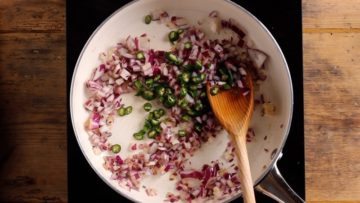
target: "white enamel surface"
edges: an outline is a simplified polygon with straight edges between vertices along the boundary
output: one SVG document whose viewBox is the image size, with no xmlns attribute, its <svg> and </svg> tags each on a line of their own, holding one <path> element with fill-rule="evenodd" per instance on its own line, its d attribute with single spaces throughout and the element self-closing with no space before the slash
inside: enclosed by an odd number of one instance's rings
<svg viewBox="0 0 360 203">
<path fill-rule="evenodd" d="M 157 49 L 166 49 L 170 46 L 165 40 L 169 30 L 164 26 L 154 22 L 149 25 L 143 24 L 143 16 L 156 9 L 166 10 L 172 15 L 184 16 L 194 22 L 207 16 L 213 9 L 219 11 L 222 18 L 234 18 L 243 28 L 254 43 L 256 47 L 269 55 L 266 65 L 268 77 L 261 87 L 260 92 L 264 94 L 266 99 L 272 101 L 276 106 L 276 115 L 269 117 L 261 117 L 258 109 L 254 114 L 251 126 L 255 129 L 256 136 L 248 146 L 249 158 L 254 182 L 258 182 L 274 161 L 270 158 L 272 150 L 281 148 L 287 136 L 292 112 L 292 91 L 291 82 L 287 67 L 282 54 L 277 45 L 266 29 L 243 9 L 228 1 L 212 0 L 141 0 L 132 3 L 116 12 L 103 24 L 95 32 L 83 50 L 74 73 L 70 98 L 71 116 L 76 137 L 81 148 L 87 160 L 99 176 L 115 190 L 127 197 L 138 202 L 162 202 L 167 192 L 174 190 L 174 182 L 168 181 L 168 175 L 148 178 L 144 181 L 146 186 L 157 190 L 158 195 L 154 197 L 148 197 L 142 187 L 139 191 L 128 191 L 120 186 L 114 181 L 110 180 L 110 173 L 103 168 L 103 155 L 95 155 L 84 128 L 84 123 L 89 114 L 84 110 L 83 105 L 86 99 L 84 88 L 85 81 L 89 78 L 94 68 L 100 64 L 98 55 L 117 43 L 120 39 L 125 38 L 129 35 L 135 36 L 147 33 L 151 40 L 151 47 Z M 125 157 L 131 154 L 128 150 L 129 143 L 135 143 L 131 135 L 143 126 L 144 113 L 141 109 L 145 101 L 133 95 L 129 95 L 122 97 L 125 104 L 134 106 L 133 113 L 128 116 L 116 119 L 110 142 L 119 143 L 123 146 L 120 156 Z M 224 151 L 228 139 L 226 135 L 219 135 L 214 141 L 205 145 L 192 159 L 192 168 L 201 167 L 201 165 L 220 158 Z M 270 151 L 265 152 L 264 147 Z M 284 128 L 279 128 L 282 123 Z"/>
</svg>

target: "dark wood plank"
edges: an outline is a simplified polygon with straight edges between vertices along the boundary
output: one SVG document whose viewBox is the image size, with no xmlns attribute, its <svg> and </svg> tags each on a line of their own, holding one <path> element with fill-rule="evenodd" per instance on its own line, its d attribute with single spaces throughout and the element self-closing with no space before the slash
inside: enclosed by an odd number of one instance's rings
<svg viewBox="0 0 360 203">
<path fill-rule="evenodd" d="M 2 33 L 0 37 L 0 111 L 2 115 L 0 129 L 2 140 L 0 144 L 0 154 L 7 154 L 2 160 L 0 167 L 0 202 L 67 202 L 67 185 L 66 134 L 66 88 L 65 47 L 65 33 L 10 33 L 6 34 Z"/>
<path fill-rule="evenodd" d="M 0 119 L 0 130 L 2 138 L 0 145 L 0 202 L 67 202 L 66 121 L 66 98 L 65 35 L 65 0 L 0 0 L 0 111 L 2 115 Z"/>
<path fill-rule="evenodd" d="M 60 32 L 64 33 L 65 27 L 65 4 L 66 0 L 0 0 L 0 33 L 15 32 L 43 32 L 47 33 L 52 32 Z"/>
</svg>

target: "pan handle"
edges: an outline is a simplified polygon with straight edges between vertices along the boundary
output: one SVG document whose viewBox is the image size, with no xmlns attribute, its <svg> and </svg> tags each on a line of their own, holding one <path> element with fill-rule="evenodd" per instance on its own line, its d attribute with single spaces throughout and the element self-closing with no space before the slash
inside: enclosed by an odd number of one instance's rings
<svg viewBox="0 0 360 203">
<path fill-rule="evenodd" d="M 258 185 L 256 186 L 256 190 L 273 199 L 281 203 L 303 203 L 305 202 L 302 198 L 297 195 L 287 183 L 280 173 L 278 169 L 276 161 L 273 167 L 270 171 Z"/>
</svg>

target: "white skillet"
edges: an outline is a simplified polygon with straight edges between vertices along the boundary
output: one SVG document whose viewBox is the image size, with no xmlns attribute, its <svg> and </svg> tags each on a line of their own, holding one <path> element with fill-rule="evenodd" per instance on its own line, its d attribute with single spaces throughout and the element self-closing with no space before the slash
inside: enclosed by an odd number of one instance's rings
<svg viewBox="0 0 360 203">
<path fill-rule="evenodd" d="M 289 202 L 303 202 L 300 198 L 291 190 L 281 176 L 276 167 L 276 162 L 279 158 L 289 132 L 293 108 L 293 94 L 291 78 L 286 61 L 277 43 L 270 33 L 259 20 L 243 8 L 230 1 L 220 0 L 138 0 L 130 3 L 119 9 L 104 21 L 94 32 L 84 47 L 78 59 L 72 79 L 70 98 L 70 106 L 72 122 L 77 141 L 85 157 L 98 176 L 114 190 L 131 200 L 138 202 L 162 202 L 165 198 L 166 193 L 175 191 L 174 182 L 170 182 L 168 176 L 146 178 L 145 185 L 157 190 L 158 196 L 148 197 L 144 189 L 137 191 L 129 191 L 118 186 L 117 182 L 110 179 L 111 173 L 103 168 L 103 156 L 107 154 L 98 155 L 94 154 L 83 124 L 90 114 L 82 107 L 86 99 L 84 84 L 89 78 L 94 68 L 100 64 L 98 55 L 129 35 L 136 36 L 147 33 L 151 40 L 151 47 L 155 49 L 167 49 L 170 45 L 163 39 L 169 31 L 165 26 L 154 23 L 147 25 L 143 22 L 144 16 L 154 10 L 159 9 L 166 11 L 172 15 L 182 16 L 195 22 L 205 17 L 213 10 L 219 11 L 221 17 L 226 19 L 231 18 L 236 20 L 254 43 L 255 47 L 270 55 L 265 65 L 268 77 L 260 89 L 260 93 L 264 94 L 267 100 L 272 101 L 276 106 L 276 115 L 269 117 L 261 117 L 259 110 L 255 110 L 251 126 L 255 130 L 256 135 L 252 142 L 248 144 L 248 150 L 253 180 L 258 189 L 264 193 L 280 201 Z M 141 109 L 145 101 L 133 95 L 125 95 L 122 100 L 127 104 L 131 104 L 134 108 L 133 113 L 125 117 L 117 118 L 113 130 L 113 135 L 109 141 L 116 143 L 120 143 L 123 148 L 120 154 L 123 158 L 131 154 L 127 149 L 130 143 L 135 143 L 132 134 L 141 128 L 141 122 L 144 118 L 144 113 Z M 192 159 L 193 167 L 201 167 L 201 165 L 220 158 L 228 141 L 227 135 L 224 131 L 214 142 L 205 145 Z M 228 201 L 241 195 L 237 194 L 224 201 Z"/>
</svg>

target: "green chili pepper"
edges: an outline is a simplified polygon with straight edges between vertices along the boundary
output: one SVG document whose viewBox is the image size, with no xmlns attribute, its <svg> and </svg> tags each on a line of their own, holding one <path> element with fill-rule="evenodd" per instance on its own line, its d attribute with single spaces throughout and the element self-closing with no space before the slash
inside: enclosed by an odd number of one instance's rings
<svg viewBox="0 0 360 203">
<path fill-rule="evenodd" d="M 134 83 L 134 85 L 136 89 L 137 91 L 138 89 L 138 91 L 142 89 L 143 86 L 141 81 L 140 80 L 136 80 Z"/>
<path fill-rule="evenodd" d="M 220 89 L 219 88 L 218 86 L 213 86 L 210 90 L 210 94 L 213 95 L 213 96 L 218 94 Z"/>
<path fill-rule="evenodd" d="M 190 92 L 189 90 L 189 95 L 190 93 L 191 97 L 196 98 L 198 96 L 199 92 L 200 91 L 195 90 L 191 90 Z"/>
<path fill-rule="evenodd" d="M 149 120 L 145 120 L 144 126 L 142 131 L 144 132 L 148 132 L 152 127 L 152 125 L 150 121 Z"/>
<path fill-rule="evenodd" d="M 144 53 L 141 51 L 140 51 L 136 53 L 136 58 L 139 60 L 144 60 L 145 58 Z"/>
<path fill-rule="evenodd" d="M 158 96 L 163 96 L 164 95 L 166 90 L 165 87 L 161 86 L 157 86 L 155 90 Z"/>
<path fill-rule="evenodd" d="M 174 93 L 173 92 L 171 88 L 166 88 L 165 93 L 165 95 L 169 95 Z"/>
<path fill-rule="evenodd" d="M 160 116 L 164 116 L 166 112 L 165 111 L 165 110 L 161 108 L 156 111 L 158 112 Z"/>
<path fill-rule="evenodd" d="M 178 101 L 178 107 L 179 105 L 182 109 L 186 109 L 188 105 L 188 103 L 185 99 L 181 99 L 179 100 Z"/>
<path fill-rule="evenodd" d="M 183 83 L 188 83 L 190 80 L 190 73 L 189 72 L 185 72 L 181 74 L 180 77 L 180 81 Z"/>
<path fill-rule="evenodd" d="M 185 97 L 187 93 L 187 89 L 185 87 L 181 87 L 180 90 L 180 95 L 181 97 Z"/>
<path fill-rule="evenodd" d="M 187 110 L 187 114 L 191 116 L 195 116 L 195 112 L 191 109 L 189 107 Z"/>
<path fill-rule="evenodd" d="M 174 95 L 170 94 L 166 96 L 164 102 L 165 103 L 163 103 L 166 108 L 170 108 L 174 106 L 176 103 L 176 99 Z"/>
<path fill-rule="evenodd" d="M 186 49 L 191 49 L 192 48 L 192 44 L 189 40 L 189 42 L 185 42 L 184 47 Z"/>
<path fill-rule="evenodd" d="M 147 112 L 151 110 L 152 106 L 152 104 L 147 102 L 148 103 L 145 103 L 143 107 L 146 112 L 147 110 Z"/>
<path fill-rule="evenodd" d="M 140 132 L 134 133 L 133 136 L 136 140 L 140 140 L 144 139 L 144 136 L 145 132 L 141 131 Z"/>
<path fill-rule="evenodd" d="M 231 85 L 230 85 L 227 83 L 222 86 L 223 88 L 223 89 L 227 90 L 231 89 Z"/>
<path fill-rule="evenodd" d="M 145 83 L 147 87 L 151 88 L 152 87 L 154 83 L 154 79 L 150 78 L 146 80 L 145 79 Z"/>
<path fill-rule="evenodd" d="M 156 134 L 160 134 L 162 132 L 162 128 L 160 126 L 156 126 L 155 129 L 155 131 L 158 133 Z"/>
<path fill-rule="evenodd" d="M 152 20 L 152 16 L 150 15 L 146 15 L 144 19 L 144 20 L 146 24 L 150 24 Z"/>
<path fill-rule="evenodd" d="M 198 88 L 198 86 L 196 85 L 190 85 L 189 88 L 191 90 L 197 90 Z"/>
<path fill-rule="evenodd" d="M 194 84 L 198 84 L 202 82 L 201 78 L 198 76 L 194 76 L 192 77 L 192 81 Z"/>
<path fill-rule="evenodd" d="M 178 132 L 178 136 L 182 137 L 186 136 L 186 131 L 184 130 L 179 130 Z"/>
<path fill-rule="evenodd" d="M 158 126 L 160 123 L 161 122 L 155 119 L 152 119 L 151 122 L 152 126 Z M 156 115 L 156 114 L 155 113 L 155 115 Z"/>
<path fill-rule="evenodd" d="M 195 107 L 194 107 L 196 111 L 201 111 L 203 109 L 203 105 L 201 101 L 200 100 L 196 102 Z"/>
<path fill-rule="evenodd" d="M 156 137 L 157 133 L 155 130 L 150 130 L 152 131 L 149 131 L 147 135 L 149 137 L 147 138 L 152 138 L 152 139 Z"/>
<path fill-rule="evenodd" d="M 200 76 L 199 76 L 201 81 L 204 81 L 206 78 L 206 74 L 202 73 L 201 72 Z"/>
<path fill-rule="evenodd" d="M 150 91 L 151 90 L 146 90 L 142 93 L 142 97 L 147 100 L 151 100 L 155 99 L 156 96 L 155 96 L 154 92 Z"/>
<path fill-rule="evenodd" d="M 125 108 L 125 112 L 127 116 L 128 115 L 132 112 L 133 108 L 132 106 L 129 106 Z"/>
<path fill-rule="evenodd" d="M 186 115 L 182 115 L 181 118 L 183 121 L 188 122 L 192 119 L 191 118 L 190 116 L 185 114 Z"/>
<path fill-rule="evenodd" d="M 150 112 L 147 117 L 148 120 L 151 120 L 155 118 L 154 112 Z"/>
<path fill-rule="evenodd" d="M 120 152 L 121 150 L 121 146 L 119 144 L 115 144 L 111 146 L 111 151 L 116 154 Z"/>
<path fill-rule="evenodd" d="M 120 108 L 120 110 L 119 108 L 117 112 L 119 116 L 123 116 L 126 115 L 126 109 L 123 107 Z"/>
<path fill-rule="evenodd" d="M 155 76 L 154 81 L 159 81 L 161 77 L 161 75 L 159 74 Z"/>
<path fill-rule="evenodd" d="M 163 116 L 162 112 L 158 111 L 160 110 L 156 110 L 152 113 L 154 113 L 154 118 L 157 119 L 161 118 Z"/>
<path fill-rule="evenodd" d="M 179 33 L 176 31 L 171 31 L 168 35 L 168 37 L 171 43 L 172 41 L 172 43 L 178 40 L 179 38 Z"/>
<path fill-rule="evenodd" d="M 195 131 L 200 132 L 201 132 L 202 128 L 202 125 L 200 123 L 196 123 L 194 127 Z"/>
<path fill-rule="evenodd" d="M 177 64 L 179 63 L 179 61 L 176 55 L 172 54 L 171 52 L 167 52 L 165 55 L 167 60 L 169 60 L 169 61 L 174 63 Z"/>
<path fill-rule="evenodd" d="M 194 68 L 197 70 L 201 70 L 202 68 L 202 66 L 201 61 L 197 60 L 194 65 Z"/>
</svg>

